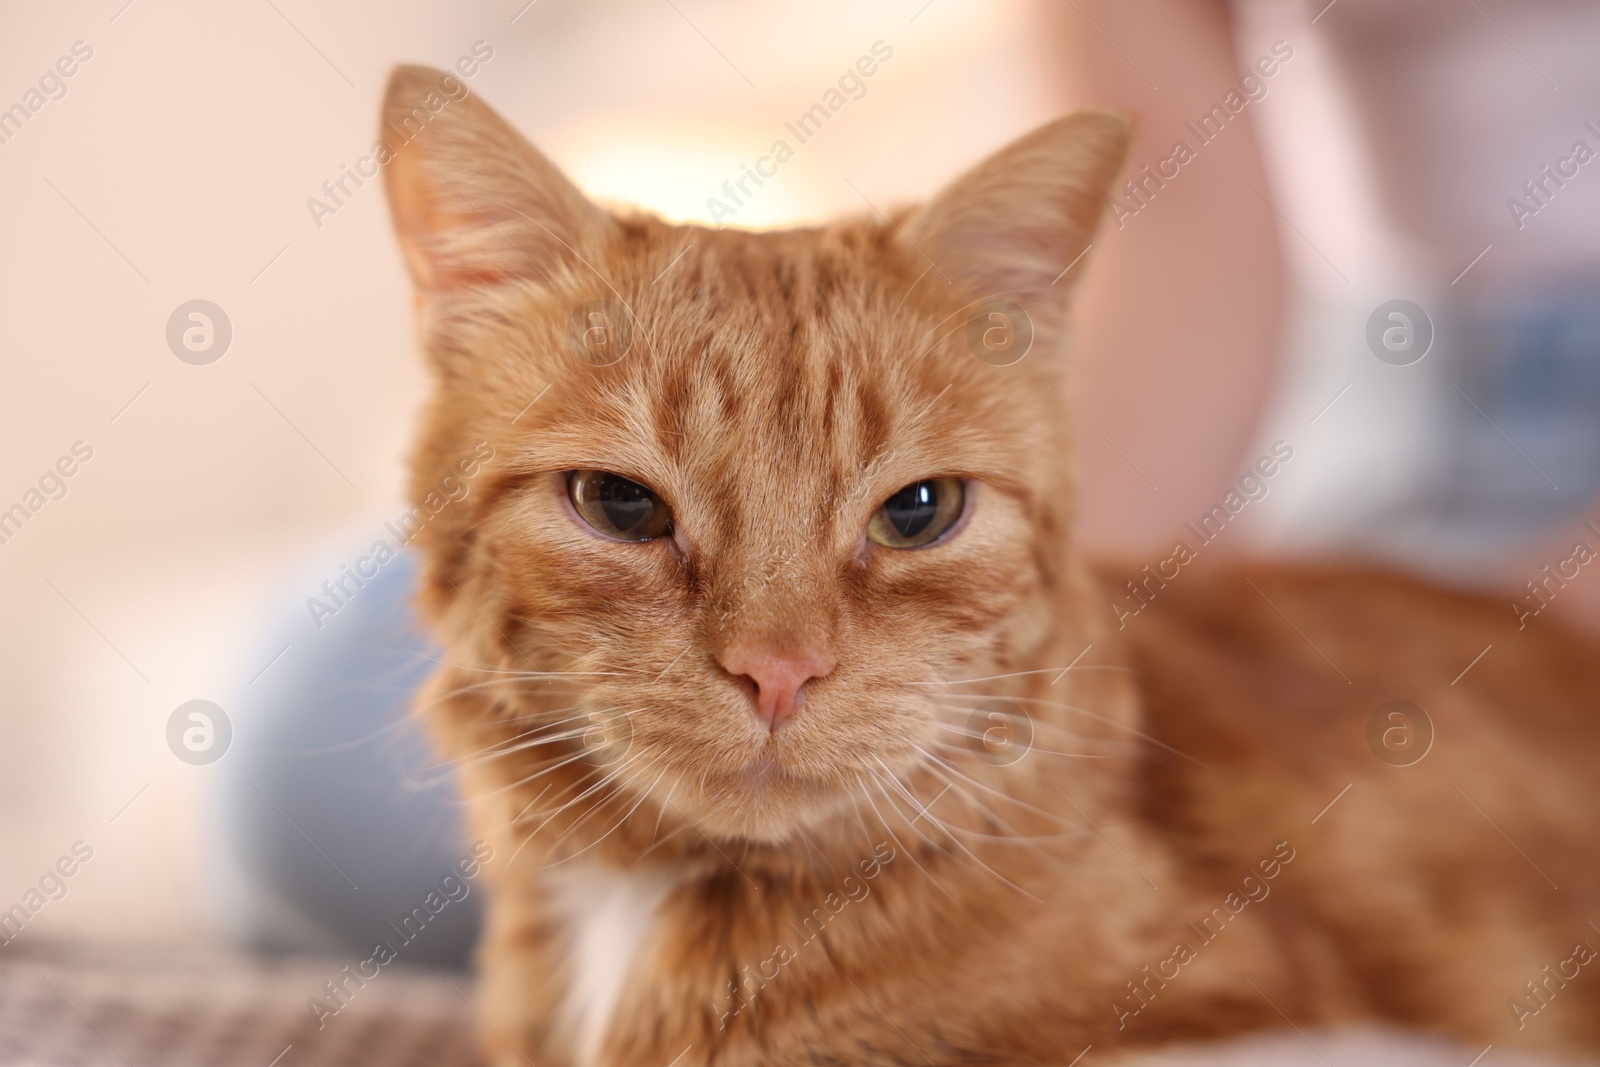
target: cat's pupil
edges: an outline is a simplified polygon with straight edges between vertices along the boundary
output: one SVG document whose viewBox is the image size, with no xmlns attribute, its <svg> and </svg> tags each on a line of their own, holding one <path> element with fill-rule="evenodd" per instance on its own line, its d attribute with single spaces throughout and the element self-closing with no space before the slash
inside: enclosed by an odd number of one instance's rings
<svg viewBox="0 0 1600 1067">
<path fill-rule="evenodd" d="M 932 522 L 938 511 L 938 483 L 933 481 L 922 481 L 904 487 L 888 499 L 884 506 L 884 512 L 889 521 L 902 536 L 910 539 L 920 533 Z"/>
<path fill-rule="evenodd" d="M 629 532 L 651 515 L 657 505 L 654 496 L 646 487 L 616 475 L 607 475 L 599 481 L 595 495 L 607 519 L 621 532 Z"/>
</svg>

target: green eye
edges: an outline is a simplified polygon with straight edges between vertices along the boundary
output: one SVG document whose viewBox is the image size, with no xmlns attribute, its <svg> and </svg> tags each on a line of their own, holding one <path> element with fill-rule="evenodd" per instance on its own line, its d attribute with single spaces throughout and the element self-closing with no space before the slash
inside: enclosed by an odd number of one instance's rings
<svg viewBox="0 0 1600 1067">
<path fill-rule="evenodd" d="M 671 534 L 672 518 L 669 509 L 650 489 L 636 482 L 608 472 L 588 470 L 571 472 L 568 482 L 568 493 L 574 509 L 585 522 L 604 535 L 624 541 L 644 541 Z"/>
<path fill-rule="evenodd" d="M 916 482 L 904 487 L 889 498 L 870 519 L 867 528 L 867 536 L 876 543 L 893 548 L 914 548 L 930 544 L 948 531 L 961 516 L 964 506 L 964 486 L 959 478 L 939 478 Z"/>
</svg>

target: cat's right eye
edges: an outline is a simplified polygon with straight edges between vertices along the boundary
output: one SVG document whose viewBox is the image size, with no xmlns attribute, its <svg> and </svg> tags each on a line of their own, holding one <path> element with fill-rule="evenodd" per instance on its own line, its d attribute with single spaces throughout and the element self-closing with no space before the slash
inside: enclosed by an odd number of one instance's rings
<svg viewBox="0 0 1600 1067">
<path fill-rule="evenodd" d="M 624 541 L 645 541 L 671 534 L 672 518 L 669 508 L 648 487 L 613 473 L 593 470 L 573 471 L 568 478 L 568 494 L 575 511 L 586 523 L 605 536 Z"/>
<path fill-rule="evenodd" d="M 889 498 L 870 519 L 866 532 L 869 539 L 886 547 L 901 549 L 916 548 L 931 544 L 946 534 L 958 521 L 965 506 L 965 489 L 961 480 L 954 478 L 934 478 L 913 483 L 904 487 Z"/>
</svg>

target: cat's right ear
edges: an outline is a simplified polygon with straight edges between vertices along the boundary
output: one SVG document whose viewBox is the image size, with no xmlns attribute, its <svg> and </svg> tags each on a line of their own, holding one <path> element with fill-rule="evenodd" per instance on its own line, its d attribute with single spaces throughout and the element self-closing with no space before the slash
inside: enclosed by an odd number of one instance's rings
<svg viewBox="0 0 1600 1067">
<path fill-rule="evenodd" d="M 1015 299 L 1044 312 L 1061 306 L 1063 291 L 1076 279 L 1065 275 L 1088 251 L 1107 202 L 1110 187 L 1124 165 L 1133 128 L 1129 118 L 1110 110 L 1089 110 L 1069 115 L 1046 125 L 1003 148 L 956 180 L 911 219 L 907 237 L 944 279 L 959 284 L 974 296 Z"/>
<path fill-rule="evenodd" d="M 603 240 L 614 223 L 608 214 L 588 200 L 565 176 L 494 112 L 469 93 L 455 76 L 421 66 L 400 66 L 390 77 L 383 105 L 379 154 L 394 225 L 412 278 L 422 296 L 435 296 L 467 288 L 520 280 L 543 281 Z"/>
</svg>

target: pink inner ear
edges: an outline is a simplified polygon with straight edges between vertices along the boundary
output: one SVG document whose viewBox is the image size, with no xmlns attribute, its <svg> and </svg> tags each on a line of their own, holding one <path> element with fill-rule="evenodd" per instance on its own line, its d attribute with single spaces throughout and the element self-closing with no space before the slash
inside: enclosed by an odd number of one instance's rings
<svg viewBox="0 0 1600 1067">
<path fill-rule="evenodd" d="M 460 236 L 483 226 L 482 220 L 466 215 L 455 206 L 442 202 L 433 189 L 424 187 L 414 181 L 389 183 L 391 205 L 404 257 L 418 289 L 427 292 L 440 292 L 502 282 L 512 273 L 496 265 L 499 257 L 489 254 L 474 256 L 467 250 L 450 247 Z"/>
<path fill-rule="evenodd" d="M 415 283 L 424 292 L 442 292 L 518 279 L 541 281 L 606 236 L 610 216 L 591 203 L 561 172 L 486 105 L 471 95 L 451 100 L 432 113 L 425 126 L 400 133 L 393 117 L 416 114 L 413 105 L 433 91 L 444 75 L 426 68 L 402 67 L 390 79 L 381 134 L 394 157 L 384 172 L 394 225 Z"/>
<path fill-rule="evenodd" d="M 1053 122 L 1005 147 L 956 180 L 918 216 L 909 239 L 949 277 L 963 279 L 979 296 L 1047 290 L 1090 244 L 1111 185 L 1124 163 L 1131 129 L 1125 118 L 1108 112 L 1081 112 Z"/>
</svg>

